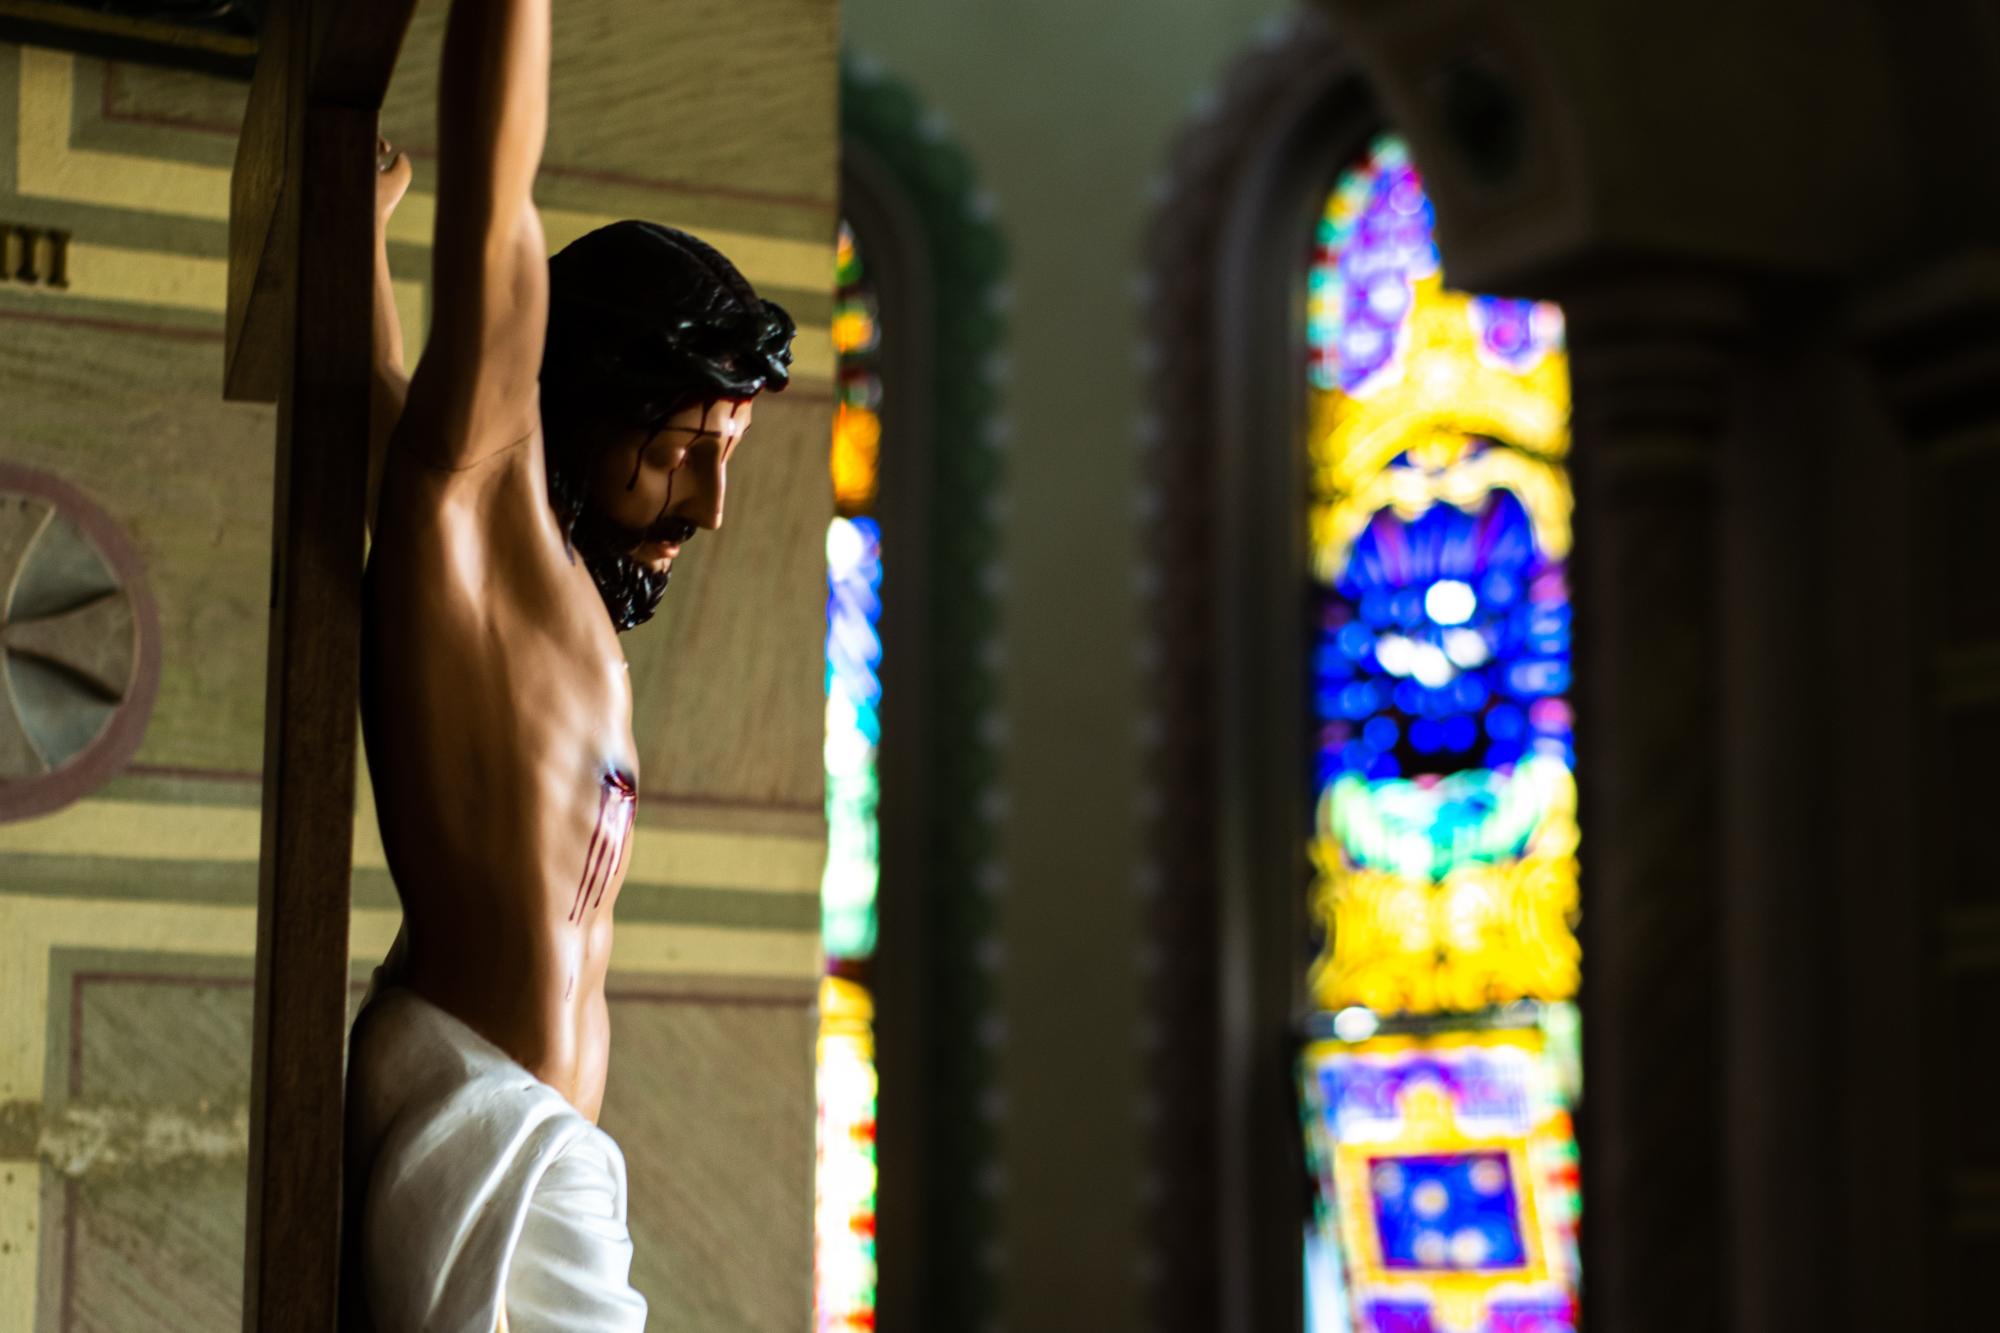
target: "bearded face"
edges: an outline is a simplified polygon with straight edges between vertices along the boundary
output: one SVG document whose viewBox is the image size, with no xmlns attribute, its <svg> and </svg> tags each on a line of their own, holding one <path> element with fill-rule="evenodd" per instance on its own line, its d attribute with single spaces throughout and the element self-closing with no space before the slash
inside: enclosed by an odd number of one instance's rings
<svg viewBox="0 0 2000 1333">
<path fill-rule="evenodd" d="M 590 572 L 616 628 L 622 632 L 644 623 L 657 609 L 682 546 L 699 530 L 721 527 L 729 461 L 748 428 L 754 411 L 749 400 L 694 403 L 643 427 L 611 427 L 583 455 L 589 459 L 579 485 L 564 469 L 550 467 L 551 498 L 559 513 L 575 514 L 568 538 Z"/>
<path fill-rule="evenodd" d="M 585 561 L 620 632 L 648 620 L 664 593 L 679 546 L 695 531 L 720 527 L 727 459 L 749 426 L 752 397 L 788 384 L 795 324 L 784 308 L 761 298 L 726 257 L 694 236 L 656 224 L 628 219 L 599 228 L 565 246 L 549 263 L 549 321 L 540 376 L 549 501 L 564 535 Z"/>
<path fill-rule="evenodd" d="M 572 545 L 591 575 L 617 631 L 623 633 L 644 624 L 654 615 L 671 581 L 672 559 L 663 564 L 634 554 L 651 546 L 670 545 L 675 551 L 698 530 L 689 519 L 666 515 L 646 529 L 633 530 L 620 524 L 592 505 L 580 516 L 571 534 Z"/>
</svg>

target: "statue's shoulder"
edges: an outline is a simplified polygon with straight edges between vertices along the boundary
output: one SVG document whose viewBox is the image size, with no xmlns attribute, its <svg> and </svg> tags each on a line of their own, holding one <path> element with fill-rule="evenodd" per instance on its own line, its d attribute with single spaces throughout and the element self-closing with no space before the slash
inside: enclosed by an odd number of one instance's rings
<svg viewBox="0 0 2000 1333">
<path fill-rule="evenodd" d="M 400 429 L 386 460 L 376 519 L 377 540 L 398 557 L 425 556 L 441 545 L 443 554 L 485 565 L 491 544 L 504 541 L 517 568 L 522 551 L 538 544 L 550 557 L 560 556 L 562 543 L 549 502 L 543 447 L 539 430 L 502 448 L 487 452 L 477 463 L 445 466 L 420 435 L 405 437 Z M 488 582 L 484 567 L 475 570 L 482 584 Z"/>
</svg>

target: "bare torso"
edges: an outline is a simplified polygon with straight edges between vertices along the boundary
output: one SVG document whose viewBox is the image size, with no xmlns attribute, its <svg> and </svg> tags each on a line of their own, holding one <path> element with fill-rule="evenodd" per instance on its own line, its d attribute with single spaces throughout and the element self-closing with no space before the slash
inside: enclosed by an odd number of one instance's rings
<svg viewBox="0 0 2000 1333">
<path fill-rule="evenodd" d="M 379 162 L 375 266 L 376 371 L 371 390 L 371 484 L 379 477 L 364 606 L 363 725 L 379 822 L 405 918 L 390 975 L 473 1028 L 595 1120 L 602 1102 L 609 1040 L 604 984 L 611 957 L 612 912 L 630 860 L 638 780 L 629 675 L 607 598 L 559 528 L 546 480 L 540 383 L 550 319 L 550 255 L 531 191 L 546 135 L 550 19 L 548 0 L 452 4 L 441 67 L 430 325 L 421 366 L 406 380 L 386 248 L 386 224 L 412 173 L 399 155 Z M 649 403 L 591 403 L 557 422 L 566 465 L 583 468 L 590 515 L 634 544 L 618 555 L 664 577 L 689 533 L 721 526 L 727 457 L 749 424 L 762 373 L 657 417 Z M 791 323 L 781 310 L 758 305 L 780 347 L 749 351 L 782 388 Z"/>
<path fill-rule="evenodd" d="M 539 432 L 470 466 L 449 470 L 426 462 L 427 441 L 397 438 L 387 461 L 366 588 L 362 719 L 384 843 L 406 916 L 397 979 L 469 1024 L 595 1120 L 602 1101 L 609 1035 L 603 986 L 611 955 L 612 913 L 629 861 L 637 775 L 627 663 L 589 574 L 563 541 L 547 499 Z"/>
</svg>

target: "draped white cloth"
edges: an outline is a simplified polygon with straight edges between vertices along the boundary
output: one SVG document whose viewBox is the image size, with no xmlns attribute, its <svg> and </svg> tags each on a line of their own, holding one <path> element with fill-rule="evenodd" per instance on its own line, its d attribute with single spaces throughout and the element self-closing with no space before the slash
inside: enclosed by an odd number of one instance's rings
<svg viewBox="0 0 2000 1333">
<path fill-rule="evenodd" d="M 357 1186 L 360 1234 L 354 1251 L 374 1333 L 495 1333 L 504 1306 L 510 1333 L 643 1333 L 646 1302 L 628 1283 L 631 1259 L 624 1159 L 614 1140 L 576 1111 L 569 1102 L 459 1020 L 407 989 L 391 987 L 372 997 L 356 1024 L 350 1056 L 348 1150 Z"/>
</svg>

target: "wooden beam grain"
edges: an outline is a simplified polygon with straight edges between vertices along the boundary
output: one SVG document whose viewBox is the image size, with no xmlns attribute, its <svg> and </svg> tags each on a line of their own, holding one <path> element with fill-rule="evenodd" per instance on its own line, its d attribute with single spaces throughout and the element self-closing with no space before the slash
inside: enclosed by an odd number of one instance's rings
<svg viewBox="0 0 2000 1333">
<path fill-rule="evenodd" d="M 232 176 L 230 219 L 230 268 L 225 341 L 225 398 L 242 401 L 276 402 L 287 339 L 282 323 L 290 278 L 288 263 L 297 226 L 298 180 L 291 160 L 292 126 L 307 107 L 343 107 L 378 111 L 415 6 L 415 0 L 319 0 L 315 5 L 280 3 L 269 8 Z"/>
<path fill-rule="evenodd" d="M 285 366 L 288 260 L 295 248 L 296 220 L 286 195 L 291 174 L 288 168 L 302 93 L 301 69 L 304 44 L 295 31 L 293 3 L 279 0 L 268 11 L 232 172 L 229 225 L 229 266 L 224 351 L 224 398 L 234 401 L 276 402 Z"/>
<path fill-rule="evenodd" d="M 373 204 L 377 106 L 324 102 L 309 95 L 313 34 L 340 30 L 326 14 L 338 0 L 278 0 L 271 11 L 233 182 L 229 386 L 232 396 L 271 394 L 279 402 L 268 658 L 244 1303 L 244 1333 L 333 1333 L 340 1316 L 343 1097 L 365 495 L 372 333 Z M 397 25 L 366 51 L 347 50 L 340 78 L 380 99 L 403 30 Z"/>
</svg>

